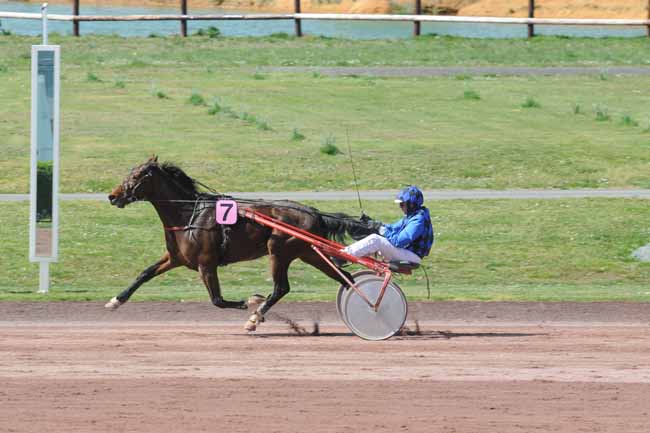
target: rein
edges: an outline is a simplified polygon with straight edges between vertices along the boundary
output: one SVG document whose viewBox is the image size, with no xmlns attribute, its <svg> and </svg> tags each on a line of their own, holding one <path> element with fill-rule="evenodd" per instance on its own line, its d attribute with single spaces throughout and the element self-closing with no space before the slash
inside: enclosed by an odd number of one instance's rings
<svg viewBox="0 0 650 433">
<path fill-rule="evenodd" d="M 183 226 L 170 226 L 172 227 L 163 226 L 165 231 L 173 232 L 180 231 L 185 231 L 194 229 L 203 230 L 213 230 L 216 226 L 209 227 L 195 226 L 194 227 L 193 222 L 198 212 L 202 211 L 209 208 L 209 206 L 206 206 L 199 208 L 199 203 L 206 202 L 201 200 L 201 197 L 197 197 L 197 199 L 193 201 L 194 203 L 193 210 L 189 221 L 187 225 Z M 193 202 L 189 200 L 161 200 L 158 202 L 175 202 L 179 201 L 184 202 Z"/>
<path fill-rule="evenodd" d="M 192 225 L 198 213 L 210 207 L 207 204 L 211 204 L 215 203 L 219 200 L 226 198 L 233 199 L 243 204 L 251 205 L 280 207 L 287 209 L 292 209 L 307 213 L 315 217 L 319 216 L 310 208 L 297 205 L 287 204 L 281 204 L 274 200 L 236 198 L 225 194 L 221 194 L 211 187 L 195 179 L 191 179 L 194 183 L 207 189 L 210 193 L 199 193 L 195 192 L 197 198 L 191 199 L 161 200 L 147 200 L 147 201 L 159 203 L 178 203 L 182 206 L 186 205 L 193 204 L 192 214 L 187 225 L 181 226 L 162 226 L 166 232 L 173 232 L 186 231 L 195 229 L 200 230 L 212 230 L 216 229 L 216 224 L 210 227 L 198 226 Z M 145 179 L 152 176 L 149 172 L 131 188 L 132 197 L 134 192 L 140 188 Z M 321 212 L 321 214 L 332 218 L 341 220 L 347 218 L 334 214 Z M 178 187 L 187 192 L 190 192 L 171 177 L 170 180 Z M 144 200 L 132 198 L 130 202 L 139 201 Z M 199 204 L 206 204 L 207 206 L 199 207 Z"/>
</svg>

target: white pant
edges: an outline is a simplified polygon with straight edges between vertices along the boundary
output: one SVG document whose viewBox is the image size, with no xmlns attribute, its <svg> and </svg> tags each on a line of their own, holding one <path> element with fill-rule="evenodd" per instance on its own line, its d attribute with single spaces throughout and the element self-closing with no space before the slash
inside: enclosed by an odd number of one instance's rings
<svg viewBox="0 0 650 433">
<path fill-rule="evenodd" d="M 356 257 L 364 257 L 378 252 L 386 259 L 389 261 L 406 261 L 416 263 L 421 263 L 421 258 L 414 253 L 406 249 L 394 247 L 387 239 L 380 235 L 376 234 L 372 234 L 344 248 L 343 251 Z"/>
</svg>

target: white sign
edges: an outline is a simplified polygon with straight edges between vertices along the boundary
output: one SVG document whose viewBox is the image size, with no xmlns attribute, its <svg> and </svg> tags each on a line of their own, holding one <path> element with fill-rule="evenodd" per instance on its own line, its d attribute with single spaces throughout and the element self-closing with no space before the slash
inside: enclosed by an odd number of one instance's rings
<svg viewBox="0 0 650 433">
<path fill-rule="evenodd" d="M 29 254 L 31 262 L 41 262 L 39 292 L 47 292 L 49 285 L 49 273 L 48 262 L 57 262 L 58 252 L 58 221 L 59 147 L 60 65 L 60 46 L 36 45 L 32 47 L 32 58 L 31 139 L 30 200 L 30 243 Z"/>
</svg>

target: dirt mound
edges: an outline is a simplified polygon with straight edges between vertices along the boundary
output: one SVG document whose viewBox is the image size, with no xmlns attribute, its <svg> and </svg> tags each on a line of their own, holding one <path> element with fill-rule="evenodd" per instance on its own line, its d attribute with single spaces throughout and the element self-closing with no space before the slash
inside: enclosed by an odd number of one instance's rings
<svg viewBox="0 0 650 433">
<path fill-rule="evenodd" d="M 648 2 L 644 0 L 576 0 L 569 1 L 563 0 L 536 0 L 535 17 L 576 18 L 646 18 Z M 477 0 L 459 9 L 459 15 L 478 16 L 528 16 L 528 0 Z"/>
</svg>

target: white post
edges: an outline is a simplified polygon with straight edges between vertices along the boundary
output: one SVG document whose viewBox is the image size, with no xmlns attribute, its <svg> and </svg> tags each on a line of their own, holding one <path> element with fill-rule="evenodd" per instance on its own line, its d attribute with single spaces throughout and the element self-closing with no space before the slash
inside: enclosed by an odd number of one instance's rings
<svg viewBox="0 0 650 433">
<path fill-rule="evenodd" d="M 39 271 L 39 287 L 38 294 L 47 294 L 49 290 L 49 262 L 45 261 L 40 261 L 39 264 L 40 266 Z"/>
<path fill-rule="evenodd" d="M 48 45 L 48 40 L 47 19 L 47 11 L 48 3 L 43 3 L 41 7 L 42 21 L 42 44 L 44 45 Z"/>
</svg>

